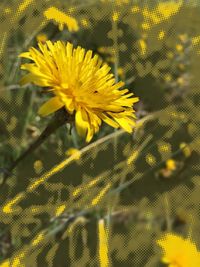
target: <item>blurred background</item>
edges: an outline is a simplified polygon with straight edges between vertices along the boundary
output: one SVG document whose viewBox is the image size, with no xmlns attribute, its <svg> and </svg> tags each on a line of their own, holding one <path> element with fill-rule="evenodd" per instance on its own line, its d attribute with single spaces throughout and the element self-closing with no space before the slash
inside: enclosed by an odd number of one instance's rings
<svg viewBox="0 0 200 267">
<path fill-rule="evenodd" d="M 200 8 L 197 1 L 180 1 L 86 0 L 50 1 L 25 0 L 21 1 L 13 0 L 7 1 L 1 0 L 0 7 L 0 168 L 1 179 L 12 162 L 37 139 L 52 117 L 42 118 L 37 114 L 38 108 L 52 95 L 44 94 L 43 89 L 32 85 L 20 86 L 19 81 L 24 73 L 20 69 L 21 60 L 17 55 L 28 50 L 31 46 L 37 47 L 37 42 L 63 40 L 92 50 L 110 65 L 117 81 L 121 80 L 125 82 L 125 86 L 141 100 L 135 105 L 137 123 L 133 134 L 128 134 L 121 130 L 114 130 L 109 125 L 104 125 L 89 145 L 77 135 L 76 130 L 65 125 L 52 134 L 37 150 L 27 156 L 13 171 L 0 191 L 0 262 L 10 262 L 11 266 L 136 266 L 163 266 L 161 262 L 162 253 L 156 243 L 162 234 L 168 232 L 176 233 L 184 237 L 190 236 L 196 246 L 200 249 L 199 222 L 200 199 L 199 194 L 199 123 L 200 83 L 199 79 L 200 51 Z M 108 263 L 103 264 L 99 257 L 100 235 L 98 224 L 104 220 L 108 233 Z M 52 6 L 60 11 L 59 16 L 49 19 L 45 14 Z M 73 22 L 79 26 L 75 30 L 71 29 Z"/>
</svg>

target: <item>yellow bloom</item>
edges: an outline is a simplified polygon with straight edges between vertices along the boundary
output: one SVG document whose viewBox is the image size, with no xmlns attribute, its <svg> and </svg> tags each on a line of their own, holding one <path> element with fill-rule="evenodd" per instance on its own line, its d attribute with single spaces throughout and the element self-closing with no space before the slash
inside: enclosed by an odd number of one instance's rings
<svg viewBox="0 0 200 267">
<path fill-rule="evenodd" d="M 114 12 L 112 16 L 112 18 L 114 22 L 118 21 L 119 17 L 119 12 Z"/>
<path fill-rule="evenodd" d="M 180 147 L 181 150 L 182 148 L 183 153 L 185 156 L 186 157 L 190 157 L 192 153 L 191 148 L 185 143 L 181 143 L 179 147 Z"/>
<path fill-rule="evenodd" d="M 41 173 L 43 168 L 43 164 L 41 160 L 36 160 L 34 163 L 34 169 L 37 174 L 40 174 Z"/>
<path fill-rule="evenodd" d="M 87 143 L 92 139 L 93 135 L 99 131 L 102 120 L 115 128 L 121 127 L 128 132 L 132 132 L 132 128 L 135 124 L 135 116 L 133 108 L 133 104 L 138 101 L 138 97 L 132 97 L 134 93 L 128 93 L 128 89 L 118 90 L 125 84 L 122 82 L 115 83 L 114 75 L 110 73 L 110 67 L 106 64 L 102 64 L 101 60 L 97 55 L 93 56 L 91 50 L 87 51 L 81 47 L 73 48 L 73 45 L 69 42 L 66 44 L 60 41 L 53 43 L 47 40 L 46 44 L 39 44 L 40 51 L 34 48 L 30 48 L 29 52 L 23 53 L 19 56 L 30 59 L 35 63 L 23 64 L 21 68 L 30 72 L 21 79 L 21 84 L 32 83 L 39 86 L 46 87 L 50 87 L 52 92 L 54 93 L 54 97 L 44 104 L 39 110 L 39 114 L 45 116 L 50 114 L 63 107 L 71 114 L 75 114 L 75 123 L 79 135 L 86 137 Z"/>
<path fill-rule="evenodd" d="M 78 31 L 79 27 L 77 22 L 75 18 L 72 17 L 67 15 L 58 9 L 54 7 L 50 7 L 44 12 L 44 16 L 49 20 L 53 20 L 59 24 L 59 29 L 62 31 L 64 27 L 65 24 L 70 32 L 77 31 Z"/>
<path fill-rule="evenodd" d="M 4 10 L 4 11 L 6 14 L 10 14 L 12 11 L 10 7 L 6 7 Z"/>
<path fill-rule="evenodd" d="M 47 40 L 48 39 L 46 34 L 42 33 L 40 34 L 39 34 L 36 36 L 37 42 L 45 43 Z"/>
<path fill-rule="evenodd" d="M 176 170 L 177 166 L 176 165 L 176 161 L 172 159 L 168 159 L 166 162 L 166 167 L 167 169 L 172 171 Z"/>
<path fill-rule="evenodd" d="M 80 160 L 81 154 L 81 153 L 78 149 L 74 148 L 69 148 L 66 152 L 65 154 L 68 156 L 74 156 L 74 158 L 78 160 L 79 158 Z"/>
<path fill-rule="evenodd" d="M 180 0 L 176 2 L 174 1 L 172 1 L 160 2 L 157 7 L 157 10 L 161 17 L 161 19 L 167 19 L 176 14 L 180 9 L 182 5 L 183 1 L 181 0 Z"/>
<path fill-rule="evenodd" d="M 197 249 L 195 244 L 193 243 L 188 239 L 184 239 L 180 236 L 169 233 L 168 233 L 161 239 L 157 241 L 157 244 L 162 247 L 164 254 L 162 261 L 163 263 L 168 264 L 169 267 L 195 267 L 200 266 L 200 254 Z"/>
</svg>

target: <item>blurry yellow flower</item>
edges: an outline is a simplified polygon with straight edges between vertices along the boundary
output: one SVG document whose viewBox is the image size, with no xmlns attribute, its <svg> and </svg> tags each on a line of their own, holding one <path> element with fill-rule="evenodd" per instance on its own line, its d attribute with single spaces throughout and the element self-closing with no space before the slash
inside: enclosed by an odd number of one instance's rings
<svg viewBox="0 0 200 267">
<path fill-rule="evenodd" d="M 147 163 L 151 166 L 155 165 L 156 163 L 156 159 L 152 154 L 148 153 L 145 157 Z"/>
<path fill-rule="evenodd" d="M 177 80 L 177 84 L 181 86 L 183 86 L 185 84 L 185 80 L 184 77 L 179 77 Z"/>
<path fill-rule="evenodd" d="M 133 97 L 133 93 L 129 93 L 128 89 L 118 90 L 125 84 L 122 82 L 115 83 L 114 75 L 110 73 L 110 67 L 106 64 L 102 64 L 102 60 L 97 55 L 93 56 L 92 51 L 86 51 L 82 47 L 73 48 L 73 45 L 69 42 L 66 44 L 60 41 L 53 43 L 47 40 L 46 44 L 39 44 L 40 51 L 34 48 L 30 48 L 29 52 L 23 53 L 19 56 L 30 59 L 35 63 L 23 64 L 20 68 L 30 72 L 21 79 L 21 84 L 26 84 L 31 82 L 39 86 L 52 88 L 46 92 L 52 91 L 55 95 L 39 109 L 39 115 L 46 116 L 64 107 L 71 114 L 75 114 L 75 123 L 79 135 L 86 137 L 87 143 L 92 139 L 93 135 L 99 131 L 102 120 L 115 128 L 121 127 L 126 131 L 132 133 L 132 128 L 135 124 L 135 116 L 133 108 L 133 104 L 138 101 L 138 97 Z"/>
<path fill-rule="evenodd" d="M 118 75 L 123 79 L 125 78 L 125 69 L 124 69 L 121 67 L 120 66 L 117 70 Z"/>
<path fill-rule="evenodd" d="M 143 8 L 142 13 L 145 19 L 148 19 L 149 22 L 151 27 L 155 24 L 157 24 L 163 22 L 163 21 L 168 19 L 172 16 L 176 14 L 180 9 L 182 5 L 182 0 L 180 0 L 177 2 L 171 1 L 161 2 L 153 9 Z M 134 12 L 133 10 L 132 8 L 132 12 Z"/>
<path fill-rule="evenodd" d="M 81 23 L 83 27 L 88 28 L 90 25 L 89 21 L 87 21 L 89 20 L 85 18 L 81 20 Z"/>
<path fill-rule="evenodd" d="M 180 9 L 182 5 L 183 1 L 181 0 L 180 0 L 176 2 L 175 1 L 171 1 L 161 2 L 158 4 L 157 9 L 158 13 L 160 13 L 161 18 L 161 20 L 163 16 L 163 19 L 167 19 L 178 12 Z"/>
<path fill-rule="evenodd" d="M 46 34 L 42 33 L 40 35 L 39 33 L 36 37 L 37 42 L 39 43 L 42 42 L 40 43 L 45 43 L 47 40 L 48 39 Z"/>
<path fill-rule="evenodd" d="M 5 261 L 0 264 L 0 267 L 25 267 L 25 265 L 22 261 L 25 255 L 25 254 L 26 253 L 22 252 L 20 253 L 16 255 L 15 255 L 13 259 L 9 259 Z"/>
<path fill-rule="evenodd" d="M 181 148 L 183 152 L 185 156 L 186 157 L 190 157 L 192 152 L 191 153 L 191 148 L 185 143 L 181 143 L 180 146 L 180 150 Z"/>
<path fill-rule="evenodd" d="M 129 0 L 116 0 L 116 4 L 120 6 L 125 4 L 129 3 Z"/>
<path fill-rule="evenodd" d="M 119 17 L 119 12 L 114 12 L 112 16 L 113 21 L 118 21 Z"/>
<path fill-rule="evenodd" d="M 167 169 L 172 171 L 176 170 L 176 161 L 172 159 L 170 159 L 166 161 L 166 167 Z"/>
<path fill-rule="evenodd" d="M 165 35 L 165 31 L 161 30 L 163 31 L 160 31 L 158 36 L 158 40 L 162 40 L 163 39 Z"/>
<path fill-rule="evenodd" d="M 176 49 L 178 52 L 182 52 L 183 50 L 183 46 L 181 44 L 177 44 L 176 47 Z"/>
<path fill-rule="evenodd" d="M 200 43 L 200 36 L 195 36 L 197 37 L 193 37 L 192 40 L 192 44 L 195 45 L 196 45 Z"/>
<path fill-rule="evenodd" d="M 37 174 L 41 173 L 41 172 L 43 168 L 43 164 L 41 160 L 36 160 L 34 163 L 34 169 Z"/>
<path fill-rule="evenodd" d="M 135 151 L 128 157 L 127 161 L 127 165 L 129 165 L 133 163 L 136 159 L 138 157 L 139 151 L 135 150 L 137 151 Z"/>
<path fill-rule="evenodd" d="M 178 37 L 182 43 L 184 43 L 189 39 L 187 35 L 188 34 L 182 34 L 178 35 Z"/>
<path fill-rule="evenodd" d="M 174 234 L 169 233 L 162 237 L 159 241 L 158 239 L 157 243 L 163 250 L 164 254 L 162 258 L 162 262 L 166 264 L 170 267 L 195 267 L 200 266 L 200 254 L 197 249 L 195 244 L 194 244 L 188 239 L 183 239 L 183 238 L 179 236 Z"/>
<path fill-rule="evenodd" d="M 109 182 L 99 193 L 93 200 L 92 198 L 91 204 L 92 206 L 96 206 L 103 198 L 108 191 L 112 185 L 113 184 Z"/>
<path fill-rule="evenodd" d="M 11 8 L 7 7 L 4 9 L 4 11 L 6 14 L 10 14 L 12 12 Z"/>
<path fill-rule="evenodd" d="M 55 215 L 57 217 L 61 215 L 64 211 L 66 209 L 66 205 L 64 204 L 61 205 L 56 208 Z"/>
<path fill-rule="evenodd" d="M 172 77 L 171 74 L 167 74 L 164 76 L 164 80 L 167 82 L 168 82 L 172 81 Z"/>
<path fill-rule="evenodd" d="M 76 19 L 72 17 L 67 15 L 61 11 L 59 10 L 55 7 L 50 7 L 44 12 L 44 16 L 49 20 L 53 20 L 59 24 L 59 29 L 62 31 L 64 27 L 65 24 L 70 32 L 74 31 L 78 31 L 79 29 L 78 23 L 77 23 Z"/>
<path fill-rule="evenodd" d="M 78 149 L 74 148 L 69 148 L 66 152 L 65 154 L 68 156 L 72 156 L 73 155 L 75 159 L 78 159 L 76 160 L 80 159 L 81 155 L 81 153 Z"/>
<path fill-rule="evenodd" d="M 142 23 L 141 28 L 145 30 L 151 29 L 150 28 L 150 24 L 148 23 Z"/>
<path fill-rule="evenodd" d="M 43 241 L 45 237 L 45 233 L 43 232 L 40 233 L 33 239 L 31 243 L 33 246 L 37 246 L 39 244 Z"/>
<path fill-rule="evenodd" d="M 34 0 L 24 0 L 23 2 L 22 0 L 18 8 L 17 13 L 22 13 L 28 6 L 34 2 Z"/>
<path fill-rule="evenodd" d="M 139 6 L 133 6 L 131 10 L 133 13 L 136 13 L 140 11 L 140 10 Z"/>
</svg>

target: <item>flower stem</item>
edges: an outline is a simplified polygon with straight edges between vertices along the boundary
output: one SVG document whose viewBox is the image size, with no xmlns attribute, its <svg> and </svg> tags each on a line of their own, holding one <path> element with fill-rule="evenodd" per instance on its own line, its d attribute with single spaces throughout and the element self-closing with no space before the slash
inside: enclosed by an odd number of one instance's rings
<svg viewBox="0 0 200 267">
<path fill-rule="evenodd" d="M 30 145 L 28 149 L 23 152 L 11 165 L 9 168 L 7 168 L 4 174 L 4 176 L 3 181 L 1 185 L 3 185 L 7 179 L 10 175 L 13 170 L 18 164 L 30 154 L 36 150 L 47 138 L 59 128 L 68 122 L 72 122 L 73 121 L 73 117 L 67 113 L 65 109 L 64 108 L 57 111 L 52 119 L 44 130 L 38 138 Z"/>
</svg>

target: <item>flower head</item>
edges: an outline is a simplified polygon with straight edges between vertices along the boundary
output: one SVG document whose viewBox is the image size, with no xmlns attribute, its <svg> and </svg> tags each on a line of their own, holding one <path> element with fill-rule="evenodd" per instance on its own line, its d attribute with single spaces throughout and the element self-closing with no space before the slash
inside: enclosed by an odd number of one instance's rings
<svg viewBox="0 0 200 267">
<path fill-rule="evenodd" d="M 124 85 L 123 82 L 115 83 L 114 75 L 110 73 L 110 67 L 106 64 L 102 64 L 101 60 L 97 55 L 93 55 L 91 50 L 87 51 L 79 46 L 75 49 L 70 42 L 66 44 L 60 41 L 54 43 L 48 41 L 44 44 L 39 44 L 40 51 L 34 48 L 30 48 L 28 52 L 23 53 L 19 56 L 30 59 L 34 63 L 23 64 L 21 68 L 30 72 L 21 79 L 21 84 L 32 83 L 39 86 L 48 87 L 55 96 L 40 107 L 39 114 L 45 116 L 51 114 L 64 106 L 68 113 L 75 114 L 75 122 L 78 133 L 86 138 L 87 143 L 91 140 L 94 134 L 98 132 L 101 124 L 102 120 L 113 127 L 117 128 L 121 127 L 128 132 L 132 132 L 132 128 L 135 124 L 135 117 L 133 108 L 133 104 L 138 101 L 138 98 L 132 97 L 134 93 L 128 93 L 128 89 L 118 90 Z"/>
<path fill-rule="evenodd" d="M 188 239 L 184 239 L 180 236 L 169 233 L 170 234 L 167 234 L 161 239 L 157 241 L 157 244 L 162 247 L 164 254 L 162 261 L 163 263 L 168 264 L 169 267 L 195 267 L 200 266 L 200 254 L 197 249 L 195 244 L 193 243 Z"/>
</svg>

